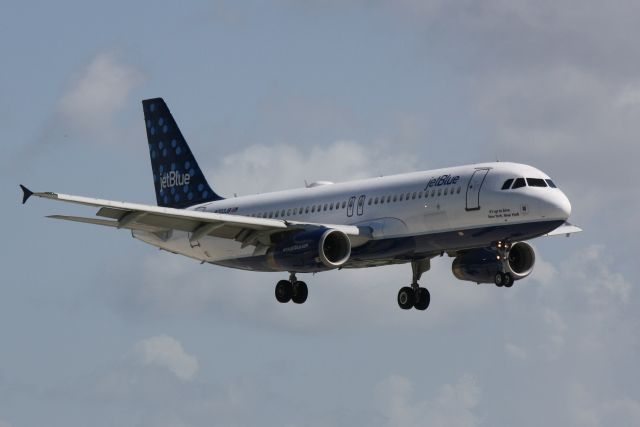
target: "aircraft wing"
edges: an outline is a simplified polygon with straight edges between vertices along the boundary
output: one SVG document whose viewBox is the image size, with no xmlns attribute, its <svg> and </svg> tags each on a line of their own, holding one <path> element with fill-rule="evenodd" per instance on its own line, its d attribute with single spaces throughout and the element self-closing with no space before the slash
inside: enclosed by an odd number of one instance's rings
<svg viewBox="0 0 640 427">
<path fill-rule="evenodd" d="M 99 218 L 93 218 L 59 215 L 51 215 L 49 218 L 134 230 L 140 230 L 160 234 L 173 230 L 189 232 L 191 241 L 198 240 L 206 236 L 211 236 L 236 240 L 245 245 L 268 244 L 268 237 L 273 233 L 323 227 L 339 230 L 348 235 L 352 242 L 357 244 L 370 239 L 370 231 L 368 227 L 311 223 L 214 213 L 195 210 L 179 209 L 99 199 L 48 192 L 33 192 L 21 185 L 24 194 L 23 204 L 32 196 L 99 208 L 96 214 Z"/>
<path fill-rule="evenodd" d="M 577 233 L 583 231 L 581 228 L 567 222 L 566 222 L 554 230 L 544 235 L 547 236 L 565 235 L 568 237 L 572 234 Z"/>
</svg>

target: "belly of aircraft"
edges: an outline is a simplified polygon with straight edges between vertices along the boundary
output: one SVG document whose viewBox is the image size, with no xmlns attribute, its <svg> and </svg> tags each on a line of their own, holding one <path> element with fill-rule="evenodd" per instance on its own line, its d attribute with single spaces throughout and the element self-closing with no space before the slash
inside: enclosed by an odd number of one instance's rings
<svg viewBox="0 0 640 427">
<path fill-rule="evenodd" d="M 541 221 L 517 224 L 493 225 L 474 228 L 385 238 L 370 241 L 362 246 L 352 248 L 351 257 L 344 267 L 365 267 L 407 262 L 417 257 L 432 256 L 443 252 L 490 246 L 494 242 L 501 240 L 522 241 L 545 234 L 561 225 L 563 221 Z M 196 242 L 190 242 L 187 233 L 175 233 L 167 237 L 144 232 L 134 232 L 134 237 L 150 244 L 171 252 L 181 254 L 201 261 L 233 268 L 255 271 L 282 271 L 268 256 L 266 248 L 258 249 L 253 246 L 242 247 L 240 243 L 233 240 L 213 237 L 206 237 Z"/>
</svg>

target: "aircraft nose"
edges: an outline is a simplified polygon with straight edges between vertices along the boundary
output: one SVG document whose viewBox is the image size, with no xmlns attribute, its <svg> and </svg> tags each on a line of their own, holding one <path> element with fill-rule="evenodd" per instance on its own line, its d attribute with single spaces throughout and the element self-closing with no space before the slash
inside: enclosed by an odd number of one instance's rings
<svg viewBox="0 0 640 427">
<path fill-rule="evenodd" d="M 571 213 L 571 204 L 569 200 L 564 193 L 559 191 L 555 193 L 549 202 L 550 216 L 560 219 L 567 220 Z"/>
</svg>

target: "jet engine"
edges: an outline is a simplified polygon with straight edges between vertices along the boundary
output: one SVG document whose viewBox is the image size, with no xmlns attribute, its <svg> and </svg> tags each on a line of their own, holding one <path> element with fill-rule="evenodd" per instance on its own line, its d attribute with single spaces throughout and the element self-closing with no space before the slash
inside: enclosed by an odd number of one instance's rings
<svg viewBox="0 0 640 427">
<path fill-rule="evenodd" d="M 314 230 L 302 231 L 286 235 L 269 252 L 270 258 L 280 269 L 297 272 L 314 272 L 335 269 L 346 263 L 351 254 L 351 243 L 348 236 L 343 232 L 338 230 L 325 228 L 312 229 Z"/>
<path fill-rule="evenodd" d="M 504 264 L 499 252 L 496 248 L 486 248 L 469 250 L 459 254 L 454 260 L 452 264 L 452 269 L 454 276 L 460 280 L 465 280 L 480 283 L 494 283 L 494 279 L 497 273 L 501 271 L 511 274 L 514 280 L 519 280 L 528 276 L 533 269 L 535 262 L 535 252 L 530 244 L 523 242 L 518 242 L 513 244 L 507 250 Z"/>
</svg>

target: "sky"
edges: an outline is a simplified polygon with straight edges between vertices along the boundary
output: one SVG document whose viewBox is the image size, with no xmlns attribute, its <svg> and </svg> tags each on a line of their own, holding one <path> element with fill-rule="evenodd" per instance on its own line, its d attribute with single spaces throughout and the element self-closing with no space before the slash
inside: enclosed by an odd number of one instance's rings
<svg viewBox="0 0 640 427">
<path fill-rule="evenodd" d="M 4 1 L 0 18 L 0 127 L 3 135 L 0 177 L 4 230 L 0 256 L 0 427 L 61 426 L 514 426 L 640 426 L 639 313 L 636 237 L 640 200 L 635 173 L 640 156 L 640 43 L 640 3 L 635 1 L 419 0 L 152 2 Z M 573 208 L 571 221 L 585 230 L 575 236 L 534 239 L 538 259 L 533 273 L 510 289 L 455 280 L 449 257 L 436 258 L 420 283 L 431 290 L 431 307 L 425 312 L 399 310 L 396 291 L 412 280 L 409 265 L 300 276 L 310 287 L 305 305 L 277 304 L 272 289 L 283 274 L 234 271 L 163 253 L 132 238 L 126 231 L 48 220 L 46 214 L 93 215 L 95 210 L 34 199 L 23 207 L 18 183 L 39 190 L 153 204 L 155 200 L 140 100 L 160 96 L 166 100 L 214 190 L 228 197 L 304 186 L 305 179 L 338 181 L 495 160 L 529 163 L 548 173 L 570 198 Z"/>
</svg>

